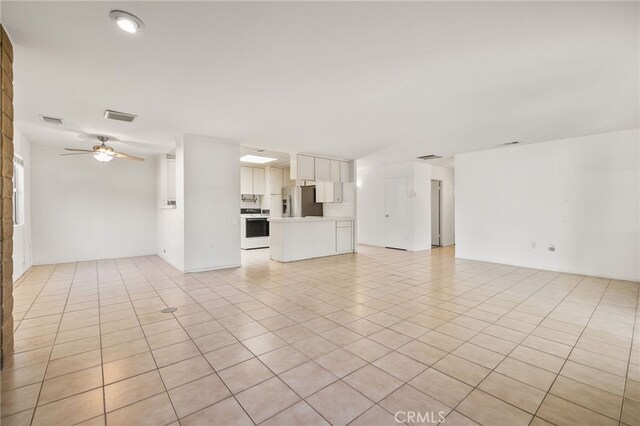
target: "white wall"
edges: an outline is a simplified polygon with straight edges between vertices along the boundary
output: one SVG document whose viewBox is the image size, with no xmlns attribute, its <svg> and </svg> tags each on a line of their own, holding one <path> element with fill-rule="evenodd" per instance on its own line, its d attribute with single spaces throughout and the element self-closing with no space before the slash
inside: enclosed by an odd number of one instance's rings
<svg viewBox="0 0 640 426">
<path fill-rule="evenodd" d="M 24 188 L 23 223 L 19 225 L 14 226 L 13 245 L 13 278 L 14 282 L 18 279 L 31 267 L 33 262 L 32 255 L 31 228 L 31 178 L 30 174 L 31 168 L 31 162 L 30 153 L 31 149 L 29 141 L 16 129 L 14 129 L 14 153 L 23 159 L 24 173 Z"/>
<path fill-rule="evenodd" d="M 407 162 L 394 164 L 364 167 L 358 167 L 357 172 L 357 222 L 358 242 L 364 244 L 385 247 L 385 180 L 389 178 L 404 177 L 407 182 L 406 205 L 406 247 L 401 247 L 411 251 L 430 249 L 431 240 L 430 229 L 430 190 L 431 168 L 430 164 L 419 162 Z"/>
<path fill-rule="evenodd" d="M 240 225 L 239 221 L 240 211 L 240 146 L 211 138 L 186 135 L 183 138 L 184 196 L 184 271 L 189 272 L 240 266 Z M 181 201 L 178 195 L 177 202 Z"/>
<path fill-rule="evenodd" d="M 31 154 L 32 223 L 33 259 L 34 264 L 41 264 L 156 254 L 156 177 L 155 162 L 149 159 L 143 163 L 116 159 L 108 163 L 101 163 L 89 156 L 60 156 L 61 148 L 32 145 Z"/>
<path fill-rule="evenodd" d="M 458 257 L 620 279 L 640 280 L 640 134 L 638 129 L 457 155 L 455 160 L 456 196 L 456 253 Z M 556 252 L 546 251 L 549 244 L 555 244 Z M 531 242 L 536 242 L 536 249 L 531 248 Z"/>
</svg>

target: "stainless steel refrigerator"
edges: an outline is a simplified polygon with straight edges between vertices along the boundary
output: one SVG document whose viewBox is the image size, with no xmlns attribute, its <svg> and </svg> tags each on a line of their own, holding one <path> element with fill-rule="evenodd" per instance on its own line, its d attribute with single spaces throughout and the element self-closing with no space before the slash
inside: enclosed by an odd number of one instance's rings
<svg viewBox="0 0 640 426">
<path fill-rule="evenodd" d="M 293 187 L 283 188 L 283 217 L 295 217 L 318 216 L 323 216 L 323 203 L 316 203 L 316 198 L 315 194 L 316 188 L 315 186 L 295 186 Z"/>
</svg>

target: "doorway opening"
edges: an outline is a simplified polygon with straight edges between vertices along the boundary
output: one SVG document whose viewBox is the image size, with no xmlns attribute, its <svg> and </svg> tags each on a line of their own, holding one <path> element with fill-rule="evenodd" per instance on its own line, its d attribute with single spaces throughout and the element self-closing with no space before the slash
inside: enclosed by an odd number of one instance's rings
<svg viewBox="0 0 640 426">
<path fill-rule="evenodd" d="M 431 247 L 441 247 L 442 245 L 441 233 L 442 229 L 441 222 L 442 181 L 438 180 L 431 180 Z"/>
<path fill-rule="evenodd" d="M 406 234 L 406 197 L 407 189 L 406 178 L 387 178 L 385 181 L 385 224 L 384 228 L 385 238 L 385 247 L 390 248 L 406 250 L 407 241 Z"/>
</svg>

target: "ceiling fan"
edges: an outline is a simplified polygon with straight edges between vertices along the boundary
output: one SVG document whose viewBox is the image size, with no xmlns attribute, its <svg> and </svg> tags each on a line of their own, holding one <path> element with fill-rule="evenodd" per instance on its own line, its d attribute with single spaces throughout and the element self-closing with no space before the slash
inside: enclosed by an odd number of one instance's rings
<svg viewBox="0 0 640 426">
<path fill-rule="evenodd" d="M 121 153 L 114 151 L 112 147 L 108 147 L 105 143 L 110 139 L 105 136 L 97 136 L 97 138 L 102 144 L 93 146 L 92 150 L 81 149 L 65 148 L 68 151 L 73 151 L 73 153 L 60 154 L 63 155 L 81 155 L 92 154 L 97 161 L 104 162 L 108 162 L 115 158 L 119 158 L 140 161 L 144 161 L 143 158 Z"/>
</svg>

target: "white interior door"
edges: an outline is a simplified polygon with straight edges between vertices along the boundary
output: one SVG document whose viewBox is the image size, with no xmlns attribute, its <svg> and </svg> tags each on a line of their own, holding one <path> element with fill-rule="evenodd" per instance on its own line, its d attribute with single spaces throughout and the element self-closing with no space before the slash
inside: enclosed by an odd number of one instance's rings
<svg viewBox="0 0 640 426">
<path fill-rule="evenodd" d="M 392 248 L 406 249 L 406 178 L 390 178 L 385 180 L 385 246 Z"/>
<path fill-rule="evenodd" d="M 432 180 L 431 183 L 431 245 L 441 246 L 441 181 L 436 180 Z"/>
</svg>

